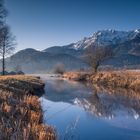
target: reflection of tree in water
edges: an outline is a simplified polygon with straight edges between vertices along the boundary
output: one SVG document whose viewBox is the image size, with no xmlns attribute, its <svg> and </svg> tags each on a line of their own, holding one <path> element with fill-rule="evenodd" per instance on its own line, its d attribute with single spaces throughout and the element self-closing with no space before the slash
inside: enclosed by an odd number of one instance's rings
<svg viewBox="0 0 140 140">
<path fill-rule="evenodd" d="M 56 80 L 56 82 L 54 84 L 55 90 L 58 92 L 63 91 L 65 88 L 64 84 L 65 86 L 65 84 L 63 80 Z"/>
<path fill-rule="evenodd" d="M 63 80 L 58 79 L 60 80 L 56 80 L 48 81 L 46 84 L 46 95 L 45 95 L 47 99 L 56 102 L 64 102 L 73 104 L 73 103 L 78 105 L 88 111 L 95 116 L 100 117 L 111 118 L 121 114 L 120 113 L 120 112 L 125 115 L 130 116 L 130 115 L 136 117 L 134 118 L 138 118 L 140 114 L 140 94 L 130 90 L 129 91 L 124 89 L 114 89 L 95 86 L 93 90 L 88 86 L 90 85 L 85 85 L 81 83 L 75 82 L 70 82 Z M 90 93 L 93 91 L 93 94 Z"/>
<path fill-rule="evenodd" d="M 86 98 L 92 95 L 88 93 L 91 93 L 92 91 L 92 89 L 81 83 L 77 82 L 68 81 L 57 79 L 59 80 L 53 80 L 47 81 L 45 89 L 46 94 L 45 95 L 48 100 L 55 101 L 55 102 L 57 101 L 61 101 L 69 103 L 73 103 L 73 100 L 76 98 Z"/>
<path fill-rule="evenodd" d="M 112 118 L 118 115 L 121 115 L 118 113 L 122 112 L 120 113 L 127 115 L 135 117 L 133 118 L 138 118 L 140 114 L 140 101 L 138 97 L 140 94 L 124 90 L 118 89 L 120 90 L 113 90 L 113 92 L 109 91 L 106 89 L 94 88 L 96 89 L 93 94 L 89 98 L 83 99 L 78 99 L 78 97 L 75 101 L 75 103 L 82 107 L 86 110 L 90 112 L 92 114 L 98 117 L 103 117 L 111 119 Z"/>
</svg>

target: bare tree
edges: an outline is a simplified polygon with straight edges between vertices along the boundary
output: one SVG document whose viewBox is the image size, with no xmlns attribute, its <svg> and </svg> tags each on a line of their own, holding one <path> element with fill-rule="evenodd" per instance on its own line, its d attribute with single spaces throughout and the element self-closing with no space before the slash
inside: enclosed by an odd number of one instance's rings
<svg viewBox="0 0 140 140">
<path fill-rule="evenodd" d="M 54 73 L 59 74 L 63 74 L 65 71 L 64 64 L 59 63 L 61 64 L 56 64 L 54 68 Z"/>
<path fill-rule="evenodd" d="M 14 48 L 13 45 L 13 41 L 14 39 L 11 33 L 10 34 L 10 30 L 9 28 L 6 24 L 6 17 L 8 13 L 8 12 L 4 6 L 4 0 L 0 0 L 0 56 L 2 59 L 2 72 L 4 76 L 5 72 L 4 74 L 5 70 L 5 57 L 9 54 L 11 53 Z"/>
<path fill-rule="evenodd" d="M 17 73 L 22 71 L 22 66 L 20 65 L 16 65 L 15 69 L 14 67 L 14 72 L 16 72 Z"/>
<path fill-rule="evenodd" d="M 102 47 L 96 46 L 98 47 L 92 46 L 91 46 L 87 48 L 86 51 L 86 59 L 89 65 L 93 68 L 94 72 L 97 72 L 98 68 L 105 59 L 113 55 L 113 51 L 111 47 L 107 46 L 106 47 Z"/>
<path fill-rule="evenodd" d="M 7 10 L 4 6 L 4 0 L 0 0 L 0 27 L 4 24 L 6 16 L 8 15 L 8 11 Z"/>
<path fill-rule="evenodd" d="M 7 25 L 3 25 L 0 29 L 0 55 L 2 58 L 2 74 L 5 75 L 5 58 L 14 51 L 15 47 L 15 37 L 13 36 L 12 35 L 10 31 L 10 29 Z"/>
</svg>

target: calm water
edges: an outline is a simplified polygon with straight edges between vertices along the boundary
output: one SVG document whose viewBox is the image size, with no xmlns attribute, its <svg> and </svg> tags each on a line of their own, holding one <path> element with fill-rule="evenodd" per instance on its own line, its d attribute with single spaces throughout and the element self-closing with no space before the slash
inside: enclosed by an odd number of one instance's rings
<svg viewBox="0 0 140 140">
<path fill-rule="evenodd" d="M 140 102 L 131 97 L 124 96 L 120 96 L 119 92 L 115 94 L 107 91 L 94 89 L 87 85 L 81 83 L 68 81 L 59 79 L 42 76 L 43 79 L 46 83 L 45 91 L 46 91 L 45 95 L 40 98 L 42 106 L 44 113 L 44 122 L 50 124 L 56 128 L 60 139 L 71 140 L 71 139 L 76 140 L 140 140 L 140 120 L 139 116 L 140 112 Z"/>
</svg>

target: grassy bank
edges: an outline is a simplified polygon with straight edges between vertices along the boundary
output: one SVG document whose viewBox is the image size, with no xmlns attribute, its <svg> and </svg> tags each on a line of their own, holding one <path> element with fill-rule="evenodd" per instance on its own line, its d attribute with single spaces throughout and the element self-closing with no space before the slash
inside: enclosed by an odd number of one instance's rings
<svg viewBox="0 0 140 140">
<path fill-rule="evenodd" d="M 68 79 L 80 81 L 89 81 L 93 83 L 94 84 L 96 84 L 104 86 L 114 88 L 118 88 L 116 87 L 122 88 L 131 89 L 135 91 L 140 91 L 140 71 L 130 70 L 123 70 L 119 71 L 108 71 L 110 72 L 104 71 L 98 72 L 93 74 L 84 72 L 80 73 L 82 72 L 71 72 L 65 73 L 63 77 Z"/>
<path fill-rule="evenodd" d="M 39 100 L 38 101 L 39 97 L 34 95 L 38 92 L 42 92 L 44 87 L 44 85 L 41 80 L 36 77 L 28 76 L 0 76 L 0 139 L 7 140 L 54 140 L 55 138 L 55 134 L 53 129 L 49 126 L 42 123 L 42 112 Z"/>
<path fill-rule="evenodd" d="M 90 79 L 92 82 L 93 83 L 100 84 L 104 86 L 109 87 L 115 88 L 118 87 L 122 88 L 131 89 L 135 91 L 140 91 L 140 72 L 138 71 L 111 71 L 109 72 L 100 72 L 91 76 Z"/>
<path fill-rule="evenodd" d="M 87 81 L 87 78 L 88 80 L 91 75 L 90 73 L 86 72 L 67 72 L 65 73 L 64 73 L 62 77 L 69 80 L 80 81 Z"/>
</svg>

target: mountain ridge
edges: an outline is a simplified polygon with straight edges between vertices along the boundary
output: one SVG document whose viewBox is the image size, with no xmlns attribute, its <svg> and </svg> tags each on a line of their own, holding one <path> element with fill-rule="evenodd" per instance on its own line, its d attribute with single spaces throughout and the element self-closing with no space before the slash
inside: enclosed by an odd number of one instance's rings
<svg viewBox="0 0 140 140">
<path fill-rule="evenodd" d="M 100 46 L 101 47 L 108 46 L 112 47 L 112 48 L 115 53 L 113 57 L 109 59 L 104 61 L 102 65 L 105 66 L 113 67 L 113 68 L 117 67 L 124 68 L 122 67 L 140 68 L 140 29 L 136 29 L 136 30 L 127 31 L 107 30 L 98 31 L 94 33 L 91 37 L 87 37 L 75 43 L 73 43 L 63 46 L 56 46 L 50 47 L 41 51 L 36 50 L 32 48 L 28 48 L 20 51 L 10 57 L 6 59 L 7 63 L 7 69 L 11 71 L 14 66 L 15 68 L 17 64 L 22 66 L 23 71 L 26 73 L 38 73 L 46 71 L 53 71 L 54 67 L 59 63 L 64 64 L 66 70 L 77 70 L 84 69 L 89 67 L 84 58 L 85 49 L 89 47 L 96 47 Z"/>
<path fill-rule="evenodd" d="M 98 46 L 96 45 L 101 46 L 114 45 L 126 42 L 127 41 L 134 39 L 136 36 L 140 34 L 140 29 L 133 30 L 129 31 L 120 31 L 109 29 L 111 30 L 103 30 L 92 33 L 94 34 L 90 37 L 85 37 L 85 38 L 81 40 L 76 43 L 73 44 L 75 45 L 71 48 L 73 48 L 77 50 L 81 49 L 85 49 L 90 46 L 93 45 Z"/>
</svg>

